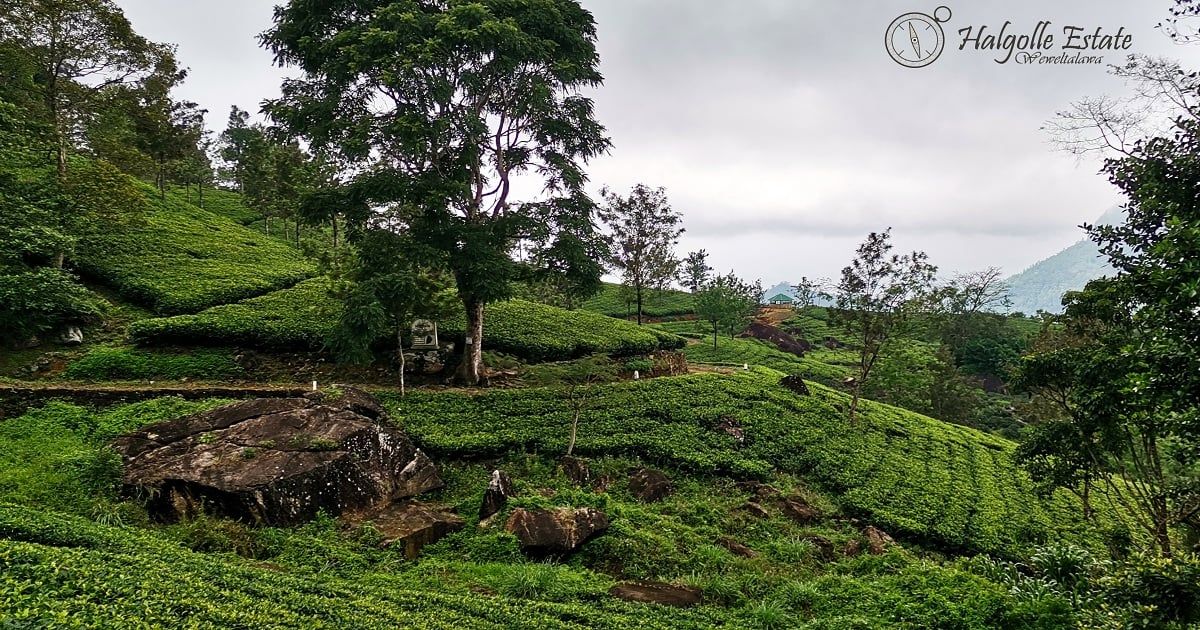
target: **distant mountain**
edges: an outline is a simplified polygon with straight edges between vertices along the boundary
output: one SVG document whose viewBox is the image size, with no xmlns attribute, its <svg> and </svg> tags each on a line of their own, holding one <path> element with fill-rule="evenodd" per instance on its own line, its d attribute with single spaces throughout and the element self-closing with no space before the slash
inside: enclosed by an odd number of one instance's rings
<svg viewBox="0 0 1200 630">
<path fill-rule="evenodd" d="M 1062 312 L 1061 299 L 1064 293 L 1081 289 L 1090 281 L 1110 273 L 1112 269 L 1104 259 L 1095 243 L 1085 238 L 1065 249 L 1037 263 L 1007 279 L 1013 311 L 1032 314 L 1039 310 L 1055 313 Z M 1126 220 L 1122 208 L 1113 207 L 1097 220 L 1098 224 L 1118 224 Z"/>
<path fill-rule="evenodd" d="M 764 290 L 762 300 L 765 302 L 775 295 L 782 294 L 786 295 L 794 299 L 796 294 L 792 284 L 788 282 L 781 282 Z"/>
</svg>

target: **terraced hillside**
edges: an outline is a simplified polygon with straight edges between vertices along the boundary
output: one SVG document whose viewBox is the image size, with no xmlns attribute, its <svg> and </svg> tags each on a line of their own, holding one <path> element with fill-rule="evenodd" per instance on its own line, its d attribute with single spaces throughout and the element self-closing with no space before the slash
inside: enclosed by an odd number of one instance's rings
<svg viewBox="0 0 1200 630">
<path fill-rule="evenodd" d="M 132 339 L 139 344 L 240 345 L 271 350 L 319 350 L 339 317 L 340 306 L 330 297 L 325 279 L 315 278 L 292 287 L 238 303 L 215 307 L 196 314 L 144 320 L 135 323 L 130 330 Z M 585 311 L 569 311 L 551 306 L 517 300 L 491 304 L 487 308 L 484 348 L 507 353 L 532 361 L 568 359 L 598 352 L 620 355 L 641 354 L 660 348 L 674 348 L 683 345 L 683 339 L 670 334 Z M 441 335 L 448 339 L 463 335 L 466 318 L 461 316 L 440 322 Z"/>
<path fill-rule="evenodd" d="M 161 200 L 151 186 L 139 184 L 146 194 L 147 208 L 143 216 L 127 229 L 98 236 L 81 244 L 76 261 L 86 274 L 116 289 L 123 298 L 165 314 L 192 313 L 217 305 L 234 302 L 290 286 L 316 273 L 316 265 L 291 246 L 242 225 L 229 216 L 194 206 L 173 193 Z M 227 194 L 214 199 L 231 213 L 240 216 L 244 208 Z"/>
</svg>

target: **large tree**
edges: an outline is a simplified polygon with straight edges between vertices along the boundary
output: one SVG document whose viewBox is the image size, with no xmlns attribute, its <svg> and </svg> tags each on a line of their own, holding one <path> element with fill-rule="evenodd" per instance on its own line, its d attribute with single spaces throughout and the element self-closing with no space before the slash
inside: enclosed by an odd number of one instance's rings
<svg viewBox="0 0 1200 630">
<path fill-rule="evenodd" d="M 850 420 L 855 420 L 861 390 L 868 381 L 881 355 L 892 341 L 908 332 L 915 316 L 929 308 L 936 271 L 925 253 L 915 251 L 905 255 L 892 254 L 891 228 L 883 232 L 871 233 L 859 247 L 853 262 L 842 270 L 841 278 L 836 287 L 837 320 L 852 336 L 857 346 L 859 357 L 855 377 L 851 380 L 852 400 L 849 412 Z"/>
<path fill-rule="evenodd" d="M 694 294 L 709 281 L 713 268 L 707 264 L 708 253 L 703 249 L 688 253 L 683 261 L 679 280 Z"/>
<path fill-rule="evenodd" d="M 445 254 L 468 320 L 458 380 L 470 385 L 481 382 L 485 304 L 509 297 L 520 267 L 513 257 L 515 245 L 535 229 L 533 217 L 556 223 L 595 211 L 585 192 L 584 162 L 610 148 L 603 128 L 594 118 L 592 102 L 581 91 L 600 85 L 594 18 L 574 0 L 393 1 L 353 0 L 322 2 L 295 0 L 276 9 L 274 27 L 262 36 L 280 64 L 299 67 L 304 76 L 284 82 L 282 98 L 268 104 L 268 112 L 279 123 L 346 165 L 344 198 L 355 219 L 366 224 L 376 213 L 398 205 L 416 210 L 389 227 Z M 542 192 L 537 206 L 519 202 L 513 191 L 520 177 L 522 189 Z"/>
<path fill-rule="evenodd" d="M 600 213 L 611 233 L 613 241 L 612 262 L 622 272 L 623 284 L 627 288 L 635 305 L 638 325 L 643 323 L 645 300 L 649 291 L 665 289 L 668 284 L 677 277 L 680 264 L 674 249 L 683 230 L 681 215 L 672 209 L 663 188 L 653 189 L 638 183 L 625 198 L 607 188 L 602 191 L 606 204 Z"/>
<path fill-rule="evenodd" d="M 135 33 L 122 11 L 112 0 L 23 0 L 0 4 L 0 40 L 17 42 L 34 60 L 38 74 L 33 87 L 49 115 L 55 140 L 56 163 L 60 174 L 65 174 L 72 133 L 93 98 L 107 87 L 137 81 L 152 72 L 158 59 L 171 53 L 169 49 L 155 44 Z"/>
</svg>

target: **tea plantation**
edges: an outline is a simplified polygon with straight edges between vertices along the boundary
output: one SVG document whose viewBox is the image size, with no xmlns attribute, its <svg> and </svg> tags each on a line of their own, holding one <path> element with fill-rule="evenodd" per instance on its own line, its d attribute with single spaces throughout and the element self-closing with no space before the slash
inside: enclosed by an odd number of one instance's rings
<svg viewBox="0 0 1200 630">
<path fill-rule="evenodd" d="M 692 315 L 693 311 L 693 296 L 687 292 L 675 290 L 649 290 L 646 294 L 643 306 L 643 315 L 654 318 Z M 636 306 L 624 296 L 620 285 L 605 283 L 598 294 L 584 302 L 581 309 L 619 318 L 628 318 L 636 316 Z"/>
<path fill-rule="evenodd" d="M 82 272 L 114 288 L 126 299 L 165 314 L 190 313 L 290 286 L 316 273 L 316 265 L 286 243 L 243 226 L 228 216 L 194 206 L 173 193 L 164 200 L 149 185 L 140 184 L 146 195 L 147 210 L 126 229 L 104 233 L 81 243 L 77 258 Z M 237 207 L 231 199 L 224 198 L 226 208 Z"/>
</svg>

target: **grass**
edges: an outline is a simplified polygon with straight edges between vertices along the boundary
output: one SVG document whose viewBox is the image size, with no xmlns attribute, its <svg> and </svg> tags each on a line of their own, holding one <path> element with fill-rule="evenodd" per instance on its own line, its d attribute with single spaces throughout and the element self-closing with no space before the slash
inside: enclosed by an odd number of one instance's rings
<svg viewBox="0 0 1200 630">
<path fill-rule="evenodd" d="M 243 370 L 227 352 L 198 349 L 185 353 L 148 352 L 126 347 L 112 346 L 91 347 L 82 357 L 71 362 L 63 372 L 63 378 L 71 380 L 96 381 L 204 379 L 209 380 L 233 379 L 243 375 Z"/>
<path fill-rule="evenodd" d="M 173 194 L 161 201 L 149 185 L 141 184 L 147 196 L 148 207 L 143 217 L 128 229 L 90 239 L 81 245 L 76 261 L 85 273 L 117 289 L 122 297 L 163 314 L 189 313 L 251 297 L 293 285 L 315 272 L 315 266 L 292 247 L 244 227 L 228 217 L 188 204 Z"/>
<path fill-rule="evenodd" d="M 693 297 L 689 292 L 674 290 L 649 290 L 646 294 L 643 306 L 643 315 L 654 318 L 688 315 L 693 313 Z M 606 283 L 598 294 L 584 302 L 581 309 L 619 318 L 628 318 L 636 315 L 635 306 L 628 303 L 622 296 L 621 285 Z"/>
<path fill-rule="evenodd" d="M 238 303 L 211 308 L 197 314 L 138 321 L 130 327 L 131 338 L 141 345 L 241 345 L 271 350 L 316 350 L 321 348 L 338 319 L 340 305 L 330 297 L 325 279 L 314 278 L 292 287 Z M 643 354 L 659 348 L 682 347 L 683 339 L 670 334 L 592 313 L 566 310 L 531 302 L 514 300 L 488 305 L 485 317 L 484 349 L 506 353 L 531 361 L 570 359 L 598 352 L 619 355 Z M 461 316 L 440 323 L 441 337 L 447 340 L 464 335 L 465 319 Z"/>
</svg>

